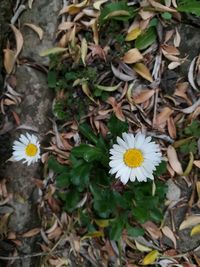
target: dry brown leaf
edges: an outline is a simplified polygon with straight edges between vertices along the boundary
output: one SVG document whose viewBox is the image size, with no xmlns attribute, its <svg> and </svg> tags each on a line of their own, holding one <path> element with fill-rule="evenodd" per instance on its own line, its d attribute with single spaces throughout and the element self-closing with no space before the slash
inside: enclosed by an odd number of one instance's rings
<svg viewBox="0 0 200 267">
<path fill-rule="evenodd" d="M 176 68 L 182 64 L 184 62 L 172 62 L 168 65 L 168 69 L 172 70 Z"/>
<path fill-rule="evenodd" d="M 160 238 L 162 234 L 160 230 L 153 222 L 149 221 L 148 221 L 143 224 L 142 225 L 143 228 L 150 234 L 153 239 L 158 239 Z"/>
<path fill-rule="evenodd" d="M 170 145 L 169 147 L 168 145 L 167 153 L 168 159 L 170 164 L 172 168 L 177 174 L 182 175 L 183 173 L 182 167 L 180 161 L 179 162 L 178 157 L 176 151 L 174 147 Z"/>
<path fill-rule="evenodd" d="M 196 62 L 197 62 L 198 56 L 194 58 L 191 63 L 189 68 L 188 75 L 188 79 L 190 83 L 194 90 L 195 89 L 197 91 L 199 91 L 195 83 L 194 75 Z"/>
<path fill-rule="evenodd" d="M 183 230 L 184 229 L 189 228 L 196 225 L 200 223 L 200 215 L 190 215 L 192 216 L 188 216 L 187 219 L 182 222 L 179 227 L 179 230 Z"/>
<path fill-rule="evenodd" d="M 154 7 L 156 11 L 167 12 L 171 12 L 175 13 L 177 12 L 176 9 L 165 6 L 161 4 L 160 3 L 153 0 L 149 0 L 150 4 Z"/>
<path fill-rule="evenodd" d="M 32 5 L 34 0 L 28 0 L 28 6 L 31 10 L 32 9 Z"/>
<path fill-rule="evenodd" d="M 200 160 L 194 160 L 193 163 L 196 167 L 200 168 Z"/>
<path fill-rule="evenodd" d="M 174 46 L 170 45 L 163 45 L 161 46 L 164 51 L 169 54 L 173 55 L 177 56 L 175 55 L 180 55 L 180 51 Z"/>
<path fill-rule="evenodd" d="M 108 2 L 108 0 L 98 0 L 94 2 L 93 7 L 98 10 L 100 10 L 102 4 Z"/>
<path fill-rule="evenodd" d="M 88 46 L 87 42 L 85 38 L 84 37 L 81 41 L 81 58 L 84 65 L 85 66 L 86 66 L 86 62 L 85 62 L 88 50 Z"/>
<path fill-rule="evenodd" d="M 74 26 L 74 22 L 68 22 L 70 21 L 66 22 L 63 22 L 59 24 L 58 29 L 58 30 L 63 31 L 65 31 L 70 29 Z"/>
<path fill-rule="evenodd" d="M 36 235 L 41 232 L 39 231 L 42 229 L 38 228 L 35 228 L 31 229 L 32 230 L 25 232 L 27 233 L 22 234 L 21 236 L 25 238 L 31 237 Z"/>
<path fill-rule="evenodd" d="M 65 13 L 69 13 L 70 15 L 74 15 L 80 12 L 80 10 L 86 6 L 88 2 L 88 0 L 85 0 L 81 2 L 81 3 L 69 5 L 68 6 L 64 6 L 59 13 L 59 15 L 61 15 Z"/>
<path fill-rule="evenodd" d="M 14 25 L 10 24 L 10 26 L 13 31 L 15 35 L 16 45 L 16 49 L 15 58 L 16 60 L 21 51 L 23 46 L 23 37 L 21 33 Z"/>
<path fill-rule="evenodd" d="M 113 111 L 118 119 L 122 121 L 125 121 L 125 119 L 124 115 L 122 111 L 121 103 L 117 103 L 116 99 L 113 97 L 109 97 L 106 102 L 110 104 L 112 106 L 113 110 Z"/>
<path fill-rule="evenodd" d="M 42 28 L 33 24 L 27 23 L 24 24 L 24 25 L 30 28 L 34 31 L 36 32 L 39 37 L 40 41 L 41 40 L 43 39 L 43 35 L 44 33 L 42 29 L 40 29 Z"/>
<path fill-rule="evenodd" d="M 173 117 L 171 116 L 170 116 L 167 121 L 168 126 L 168 130 L 170 137 L 173 137 L 171 138 L 176 139 L 177 133 L 176 132 L 176 128 Z"/>
<path fill-rule="evenodd" d="M 181 38 L 179 33 L 176 27 L 175 31 L 174 44 L 175 47 L 179 47 L 180 46 Z"/>
<path fill-rule="evenodd" d="M 152 18 L 155 14 L 155 12 L 146 11 L 142 9 L 139 11 L 139 14 L 143 20 L 147 20 Z"/>
<path fill-rule="evenodd" d="M 136 77 L 127 75 L 122 72 L 117 68 L 115 68 L 111 63 L 111 68 L 113 72 L 114 75 L 119 79 L 123 81 L 127 81 L 126 82 L 136 79 L 134 78 Z"/>
<path fill-rule="evenodd" d="M 123 61 L 128 64 L 132 64 L 142 60 L 143 58 L 142 54 L 140 52 L 137 48 L 133 48 L 133 49 L 128 50 L 123 57 Z"/>
<path fill-rule="evenodd" d="M 133 96 L 133 100 L 135 104 L 139 104 L 143 103 L 148 100 L 154 95 L 156 90 L 151 89 L 153 90 L 144 89 L 146 90 L 142 90 L 139 94 L 134 94 Z"/>
<path fill-rule="evenodd" d="M 156 125 L 159 126 L 165 123 L 166 123 L 166 122 L 170 116 L 171 116 L 174 111 L 168 107 L 164 107 L 161 112 L 157 115 L 156 120 Z"/>
<path fill-rule="evenodd" d="M 161 230 L 165 236 L 169 238 L 173 243 L 174 245 L 175 250 L 177 246 L 176 238 L 173 232 L 168 226 L 164 226 Z"/>
<path fill-rule="evenodd" d="M 15 52 L 13 50 L 7 49 L 5 49 L 3 50 L 4 54 L 4 67 L 7 73 L 7 74 L 11 74 L 15 64 Z"/>
<path fill-rule="evenodd" d="M 133 67 L 134 71 L 140 75 L 142 77 L 150 82 L 153 82 L 153 79 L 149 70 L 143 63 L 135 63 Z"/>
</svg>

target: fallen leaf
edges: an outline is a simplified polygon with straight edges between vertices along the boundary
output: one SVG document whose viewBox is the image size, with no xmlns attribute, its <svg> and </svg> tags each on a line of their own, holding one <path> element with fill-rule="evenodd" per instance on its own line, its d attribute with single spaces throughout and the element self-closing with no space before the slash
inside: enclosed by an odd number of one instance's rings
<svg viewBox="0 0 200 267">
<path fill-rule="evenodd" d="M 90 100 L 96 104 L 97 104 L 97 103 L 92 96 L 91 92 L 90 91 L 89 86 L 87 81 L 84 81 L 81 83 L 82 87 L 82 91 L 87 95 Z"/>
<path fill-rule="evenodd" d="M 197 107 L 200 106 L 200 97 L 194 104 L 189 107 L 184 109 L 180 109 L 180 111 L 186 114 L 190 114 L 190 113 L 194 112 Z"/>
<path fill-rule="evenodd" d="M 177 174 L 182 175 L 183 173 L 182 167 L 180 161 L 178 159 L 176 151 L 174 147 L 170 145 L 169 147 L 168 145 L 167 154 L 169 162 L 169 163 L 172 168 Z"/>
<path fill-rule="evenodd" d="M 81 41 L 81 58 L 84 65 L 85 67 L 86 65 L 86 64 L 85 60 L 87 55 L 88 49 L 88 47 L 87 42 L 85 38 L 84 37 Z"/>
<path fill-rule="evenodd" d="M 179 47 L 180 46 L 181 38 L 179 33 L 176 27 L 175 31 L 174 44 L 175 47 Z"/>
<path fill-rule="evenodd" d="M 164 107 L 160 113 L 156 116 L 156 125 L 159 126 L 167 122 L 168 118 L 172 115 L 173 111 L 173 110 L 168 107 Z"/>
<path fill-rule="evenodd" d="M 104 235 L 105 234 L 101 231 L 96 231 L 88 233 L 81 238 L 81 240 L 84 240 L 90 238 L 94 238 L 103 237 Z"/>
<path fill-rule="evenodd" d="M 40 27 L 33 24 L 25 23 L 24 25 L 30 28 L 34 31 L 36 32 L 39 37 L 40 41 L 41 40 L 43 39 L 43 35 L 44 33 L 42 29 Z"/>
<path fill-rule="evenodd" d="M 158 257 L 159 256 L 159 252 L 156 250 L 154 250 L 152 251 L 146 255 L 142 261 L 142 263 L 140 264 L 145 265 L 149 265 L 155 262 L 155 261 Z"/>
<path fill-rule="evenodd" d="M 142 90 L 140 93 L 136 94 L 133 95 L 133 100 L 135 104 L 140 104 L 145 102 L 151 98 L 155 93 L 155 90 L 151 89 L 153 90 L 144 89 L 146 90 Z"/>
<path fill-rule="evenodd" d="M 116 85 L 114 86 L 105 86 L 96 84 L 95 87 L 100 90 L 110 92 L 116 91 L 121 85 L 122 83 L 121 82 Z"/>
<path fill-rule="evenodd" d="M 157 239 L 161 237 L 161 235 L 162 235 L 160 230 L 157 226 L 157 225 L 150 221 L 148 221 L 143 224 L 142 225 L 143 228 L 150 234 L 153 239 Z"/>
<path fill-rule="evenodd" d="M 135 244 L 137 249 L 142 252 L 148 252 L 153 250 L 151 248 L 141 244 L 136 240 L 135 239 Z"/>
<path fill-rule="evenodd" d="M 88 2 L 88 0 L 84 0 L 83 2 L 77 4 L 67 5 L 69 6 L 64 6 L 59 13 L 59 15 L 61 15 L 65 13 L 69 13 L 70 15 L 74 15 L 80 12 L 80 10 L 86 6 Z"/>
<path fill-rule="evenodd" d="M 195 226 L 194 226 L 191 231 L 190 233 L 190 237 L 191 236 L 195 235 L 200 234 L 200 224 L 199 224 Z"/>
<path fill-rule="evenodd" d="M 200 215 L 190 215 L 192 216 L 188 216 L 187 219 L 182 222 L 179 227 L 179 230 L 183 230 L 187 228 L 189 228 L 198 224 L 200 224 Z"/>
<path fill-rule="evenodd" d="M 96 219 L 94 220 L 95 222 L 98 226 L 103 228 L 108 226 L 110 224 L 110 220 L 108 219 Z"/>
<path fill-rule="evenodd" d="M 25 238 L 31 237 L 36 235 L 41 232 L 39 231 L 42 229 L 38 228 L 35 228 L 31 229 L 32 230 L 25 232 L 27 233 L 22 234 L 21 236 Z"/>
<path fill-rule="evenodd" d="M 135 63 L 133 67 L 134 71 L 140 75 L 142 77 L 150 82 L 153 82 L 153 79 L 149 70 L 143 63 Z"/>
<path fill-rule="evenodd" d="M 194 58 L 191 63 L 189 68 L 188 75 L 188 80 L 191 85 L 193 88 L 194 89 L 197 91 L 199 91 L 195 83 L 194 79 L 194 75 L 195 65 L 198 58 L 198 56 Z"/>
<path fill-rule="evenodd" d="M 176 238 L 173 232 L 168 226 L 164 226 L 161 230 L 165 236 L 169 238 L 173 243 L 174 245 L 175 250 L 177 246 Z"/>
<path fill-rule="evenodd" d="M 95 1 L 95 3 L 93 5 L 94 8 L 98 10 L 100 10 L 102 4 L 108 2 L 108 0 L 98 0 L 100 1 Z"/>
<path fill-rule="evenodd" d="M 167 121 L 168 127 L 168 131 L 171 138 L 176 139 L 177 133 L 176 132 L 176 128 L 173 117 L 171 116 L 170 116 Z"/>
<path fill-rule="evenodd" d="M 190 159 L 186 168 L 183 174 L 183 176 L 188 176 L 190 173 L 193 167 L 194 157 L 192 152 L 190 152 Z"/>
<path fill-rule="evenodd" d="M 111 64 L 111 68 L 113 72 L 114 75 L 119 79 L 123 81 L 127 81 L 126 82 L 136 79 L 135 78 L 134 76 L 130 76 L 125 74 Z"/>
<path fill-rule="evenodd" d="M 68 48 L 54 47 L 43 51 L 38 54 L 42 57 L 48 56 L 52 54 L 56 54 L 65 52 L 67 49 Z"/>
<path fill-rule="evenodd" d="M 125 63 L 130 64 L 135 63 L 142 60 L 143 58 L 142 54 L 140 52 L 137 48 L 133 48 L 133 49 L 128 50 L 123 57 L 123 59 L 122 59 Z"/>
<path fill-rule="evenodd" d="M 21 33 L 14 25 L 10 24 L 10 26 L 13 31 L 15 35 L 16 43 L 16 49 L 15 58 L 16 60 L 21 51 L 23 46 L 23 37 Z"/>
<path fill-rule="evenodd" d="M 31 10 L 32 9 L 32 5 L 34 0 L 28 0 L 28 6 Z"/>
<path fill-rule="evenodd" d="M 14 67 L 16 58 L 15 53 L 13 50 L 7 49 L 5 49 L 3 50 L 4 54 L 4 67 L 7 73 L 7 74 L 11 74 Z"/>
<path fill-rule="evenodd" d="M 142 30 L 138 27 L 137 27 L 133 29 L 127 34 L 127 35 L 125 39 L 125 41 L 133 41 L 134 40 L 141 34 Z"/>
<path fill-rule="evenodd" d="M 193 163 L 196 167 L 200 168 L 200 160 L 194 160 Z"/>
<path fill-rule="evenodd" d="M 74 22 L 67 21 L 66 23 L 66 21 L 61 23 L 60 23 L 58 27 L 58 30 L 63 31 L 69 30 L 70 29 L 74 26 Z"/>
<path fill-rule="evenodd" d="M 177 11 L 176 9 L 172 8 L 170 8 L 161 4 L 160 3 L 153 0 L 149 0 L 150 4 L 154 7 L 156 11 L 165 12 L 171 12 L 176 13 Z"/>
<path fill-rule="evenodd" d="M 167 182 L 168 189 L 167 190 L 166 196 L 167 200 L 169 200 L 171 202 L 173 201 L 174 202 L 178 201 L 180 199 L 181 195 L 181 189 L 174 183 L 173 179 L 169 179 Z"/>
</svg>

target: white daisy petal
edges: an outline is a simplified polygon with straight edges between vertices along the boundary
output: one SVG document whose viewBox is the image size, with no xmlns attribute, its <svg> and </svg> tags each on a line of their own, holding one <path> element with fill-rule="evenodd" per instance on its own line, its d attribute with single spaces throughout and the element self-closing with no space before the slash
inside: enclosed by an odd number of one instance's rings
<svg viewBox="0 0 200 267">
<path fill-rule="evenodd" d="M 148 178 L 154 180 L 153 172 L 156 168 L 155 166 L 159 165 L 162 160 L 162 156 L 159 145 L 158 146 L 155 142 L 151 142 L 151 137 L 145 137 L 145 135 L 141 133 L 137 133 L 135 137 L 133 134 L 126 133 L 122 133 L 122 138 L 117 137 L 117 144 L 114 144 L 110 151 L 109 151 L 111 155 L 109 164 L 110 168 L 109 174 L 115 174 L 115 178 L 120 179 L 123 184 L 126 184 L 129 180 L 133 182 L 137 179 L 140 182 L 146 182 Z"/>
<path fill-rule="evenodd" d="M 33 163 L 37 162 L 40 157 L 40 145 L 37 137 L 28 133 L 24 134 L 26 135 L 21 134 L 19 138 L 19 140 L 14 141 L 13 146 L 13 157 L 16 161 L 20 161 L 23 160 L 24 165 L 26 162 L 28 166 L 32 164 Z"/>
</svg>

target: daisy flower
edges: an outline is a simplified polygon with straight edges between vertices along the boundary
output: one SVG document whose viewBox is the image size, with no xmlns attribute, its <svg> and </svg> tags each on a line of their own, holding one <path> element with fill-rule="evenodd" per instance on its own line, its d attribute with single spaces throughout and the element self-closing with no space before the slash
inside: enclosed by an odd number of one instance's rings
<svg viewBox="0 0 200 267">
<path fill-rule="evenodd" d="M 155 142 L 151 142 L 151 137 L 147 137 L 143 134 L 139 133 L 134 136 L 133 134 L 123 133 L 121 138 L 117 136 L 117 143 L 119 144 L 114 144 L 110 151 L 110 155 L 111 153 L 109 165 L 111 167 L 110 172 L 111 174 L 115 174 L 115 178 L 119 178 L 123 184 L 126 184 L 129 180 L 133 182 L 137 179 L 140 182 L 147 181 L 147 178 L 154 179 L 153 172 L 156 168 L 154 167 L 159 165 L 162 159 L 162 156 L 160 150 L 159 145 L 155 144 Z"/>
<path fill-rule="evenodd" d="M 13 159 L 16 161 L 24 160 L 23 163 L 27 163 L 28 167 L 31 163 L 33 163 L 37 162 L 40 157 L 40 145 L 38 139 L 35 135 L 27 133 L 26 134 L 26 135 L 21 134 L 19 138 L 19 141 L 14 141 L 13 148 Z"/>
</svg>

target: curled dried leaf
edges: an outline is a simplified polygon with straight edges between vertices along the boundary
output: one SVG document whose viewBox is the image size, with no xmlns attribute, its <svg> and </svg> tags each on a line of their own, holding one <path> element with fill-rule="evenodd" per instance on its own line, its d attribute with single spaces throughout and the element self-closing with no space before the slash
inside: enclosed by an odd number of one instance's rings
<svg viewBox="0 0 200 267">
<path fill-rule="evenodd" d="M 24 24 L 24 25 L 30 28 L 34 31 L 36 32 L 39 37 L 40 41 L 41 40 L 43 39 L 43 35 L 44 33 L 42 29 L 40 29 L 42 28 L 33 24 L 27 23 Z"/>
<path fill-rule="evenodd" d="M 200 215 L 190 215 L 192 216 L 188 216 L 187 219 L 182 222 L 179 227 L 179 230 L 183 230 L 184 229 L 189 228 L 198 224 L 200 224 Z"/>
<path fill-rule="evenodd" d="M 123 57 L 123 61 L 128 64 L 132 64 L 142 60 L 143 58 L 142 54 L 140 52 L 137 48 L 132 48 L 134 49 L 131 49 L 125 53 L 125 55 Z"/>
<path fill-rule="evenodd" d="M 170 165 L 175 172 L 180 175 L 184 174 L 183 173 L 182 167 L 180 161 L 178 159 L 177 153 L 174 147 L 170 145 L 167 150 L 167 154 Z"/>
</svg>

